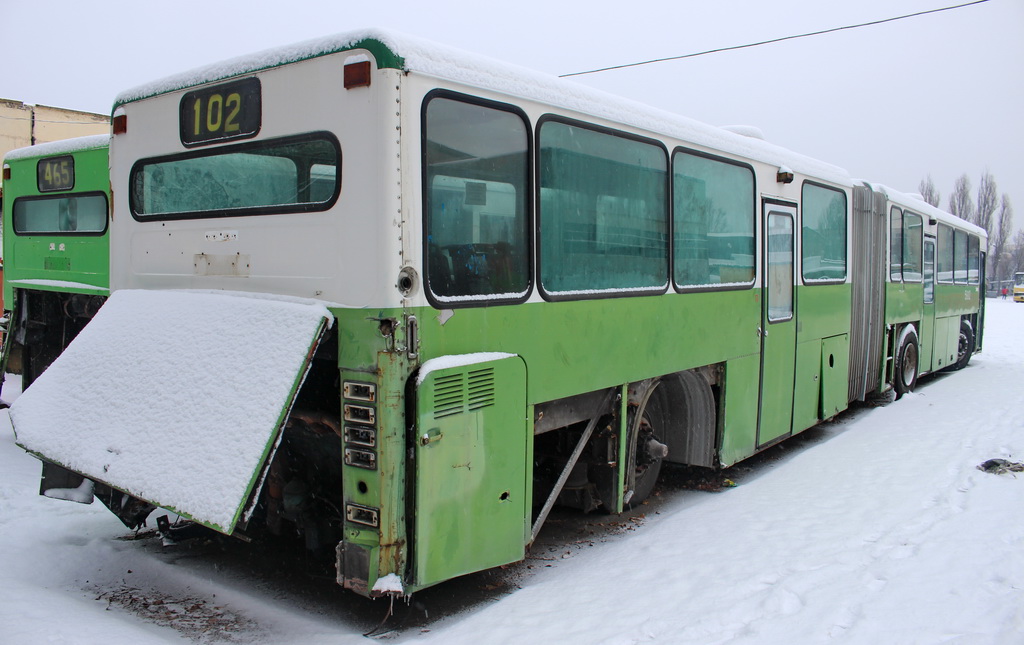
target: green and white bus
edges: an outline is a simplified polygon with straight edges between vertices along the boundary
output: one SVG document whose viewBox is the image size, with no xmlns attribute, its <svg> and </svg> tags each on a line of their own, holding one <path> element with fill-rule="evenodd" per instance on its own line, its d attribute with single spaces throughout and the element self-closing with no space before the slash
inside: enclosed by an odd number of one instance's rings
<svg viewBox="0 0 1024 645">
<path fill-rule="evenodd" d="M 854 189 L 854 253 L 865 273 L 854 277 L 852 356 L 864 364 L 855 377 L 851 370 L 850 400 L 861 400 L 867 392 L 892 386 L 898 398 L 913 389 L 919 376 L 944 369 L 962 369 L 982 346 L 984 297 L 982 293 L 986 231 L 916 199 L 888 188 L 864 183 Z"/>
<path fill-rule="evenodd" d="M 94 315 L 108 294 L 109 280 L 109 234 L 110 184 L 107 152 L 110 135 L 94 135 L 32 146 L 10 151 L 3 160 L 3 255 L 6 269 L 3 293 L 8 330 L 5 339 L 2 365 L 16 369 L 22 376 L 22 387 L 28 387 L 50 364 Z"/>
<path fill-rule="evenodd" d="M 618 513 L 650 496 L 663 462 L 725 468 L 839 413 L 874 392 L 912 389 L 919 373 L 949 366 L 959 329 L 979 329 L 978 255 L 984 232 L 915 200 L 853 179 L 844 171 L 753 137 L 705 125 L 554 78 L 403 36 L 370 31 L 320 39 L 199 69 L 125 92 L 115 101 L 110 157 L 114 204 L 111 235 L 111 298 L 74 343 L 11 408 L 19 445 L 69 473 L 68 487 L 101 497 L 128 526 L 139 526 L 156 506 L 226 534 L 249 539 L 297 534 L 336 569 L 338 583 L 363 595 L 409 593 L 460 575 L 523 559 L 554 504 Z M 72 434 L 59 423 L 72 409 L 80 412 Z"/>
</svg>

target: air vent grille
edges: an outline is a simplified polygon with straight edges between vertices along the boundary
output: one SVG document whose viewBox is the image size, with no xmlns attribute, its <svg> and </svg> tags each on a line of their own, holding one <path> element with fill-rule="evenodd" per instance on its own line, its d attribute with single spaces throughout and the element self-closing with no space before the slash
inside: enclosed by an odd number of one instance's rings
<svg viewBox="0 0 1024 645">
<path fill-rule="evenodd" d="M 494 368 L 487 368 L 470 372 L 468 376 L 468 410 L 473 411 L 493 405 L 495 392 L 494 387 Z"/>
<path fill-rule="evenodd" d="M 434 418 L 441 418 L 461 413 L 465 404 L 465 376 L 462 372 L 436 378 L 434 390 Z"/>
<path fill-rule="evenodd" d="M 495 380 L 493 367 L 462 373 L 458 373 L 437 377 L 434 386 L 434 394 L 433 417 L 437 419 L 465 412 L 473 412 L 494 405 L 495 399 Z"/>
</svg>

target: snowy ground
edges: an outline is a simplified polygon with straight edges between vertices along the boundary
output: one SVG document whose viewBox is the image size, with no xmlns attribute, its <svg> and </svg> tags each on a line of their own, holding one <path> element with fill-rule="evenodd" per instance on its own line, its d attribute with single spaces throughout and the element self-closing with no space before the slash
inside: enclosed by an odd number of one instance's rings
<svg viewBox="0 0 1024 645">
<path fill-rule="evenodd" d="M 559 515 L 526 563 L 444 584 L 395 607 L 397 628 L 376 638 L 392 643 L 729 643 L 1002 644 L 1024 642 L 1024 474 L 989 474 L 976 468 L 991 457 L 1024 462 L 1024 305 L 989 299 L 984 351 L 963 372 L 922 380 L 916 392 L 886 406 L 857 409 L 725 474 L 739 485 L 711 493 L 671 482 L 684 476 L 672 473 L 658 500 L 625 518 L 591 516 L 586 523 Z M 131 535 L 102 505 L 84 506 L 37 496 L 39 463 L 15 446 L 8 418 L 2 414 L 0 432 L 0 642 L 13 644 L 300 643 L 307 645 L 355 643 L 385 615 L 386 601 L 368 601 L 335 589 L 330 582 L 295 574 L 274 558 L 255 561 L 233 545 L 162 548 L 156 539 L 128 540 Z"/>
</svg>

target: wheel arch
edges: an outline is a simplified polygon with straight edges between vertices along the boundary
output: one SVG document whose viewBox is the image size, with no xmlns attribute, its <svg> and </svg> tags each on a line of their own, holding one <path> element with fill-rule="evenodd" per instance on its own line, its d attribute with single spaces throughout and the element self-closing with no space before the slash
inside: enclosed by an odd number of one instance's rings
<svg viewBox="0 0 1024 645">
<path fill-rule="evenodd" d="M 668 414 L 664 440 L 668 448 L 667 460 L 674 463 L 707 467 L 716 467 L 718 446 L 717 412 L 718 406 L 713 387 L 718 385 L 720 371 L 711 366 L 668 374 L 656 380 L 662 395 L 667 401 Z"/>
<path fill-rule="evenodd" d="M 893 356 L 892 385 L 898 400 L 904 394 L 913 390 L 920 375 L 920 336 L 917 322 L 913 321 L 904 324 L 896 330 Z"/>
</svg>

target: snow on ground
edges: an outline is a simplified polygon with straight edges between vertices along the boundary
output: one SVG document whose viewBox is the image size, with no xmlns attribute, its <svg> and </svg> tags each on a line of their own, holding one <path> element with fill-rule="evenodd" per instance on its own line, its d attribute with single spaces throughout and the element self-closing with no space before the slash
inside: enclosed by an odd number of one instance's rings
<svg viewBox="0 0 1024 645">
<path fill-rule="evenodd" d="M 695 644 L 908 643 L 1006 644 L 1024 642 L 1024 475 L 985 473 L 976 467 L 992 457 L 1024 462 L 1024 305 L 989 299 L 984 351 L 963 372 L 922 380 L 917 391 L 890 405 L 856 410 L 793 441 L 769 458 L 728 472 L 740 485 L 714 493 L 691 490 L 667 491 L 643 513 L 621 523 L 610 517 L 599 521 L 631 529 L 549 544 L 503 574 L 510 581 L 499 595 L 484 593 L 457 612 L 378 637 L 393 643 L 691 643 Z M 324 589 L 324 583 L 284 582 L 266 572 L 218 564 L 217 557 L 200 558 L 160 547 L 155 540 L 125 541 L 130 533 L 99 504 L 87 506 L 37 496 L 39 463 L 16 446 L 5 414 L 0 421 L 0 615 L 4 643 L 275 643 L 334 644 L 366 642 L 362 635 L 382 617 L 385 601 L 372 602 L 346 594 L 307 596 L 306 588 Z M 436 608 L 457 583 L 424 592 Z"/>
</svg>

